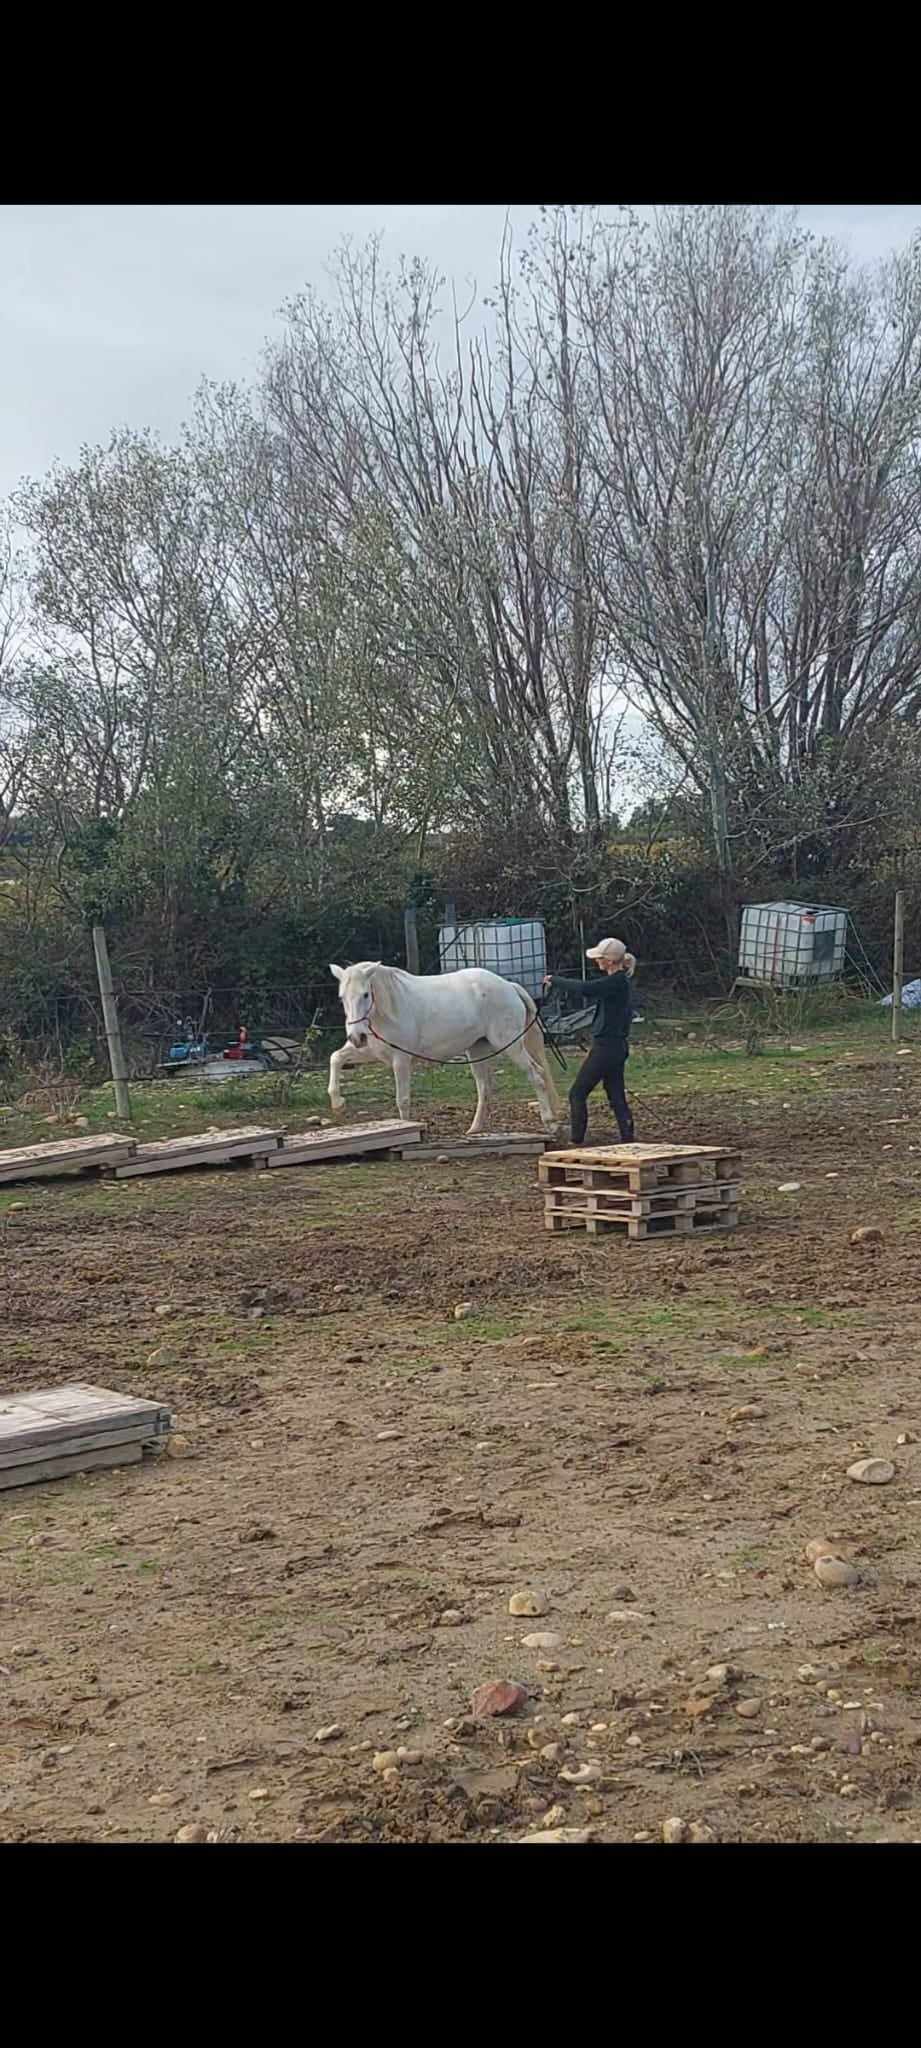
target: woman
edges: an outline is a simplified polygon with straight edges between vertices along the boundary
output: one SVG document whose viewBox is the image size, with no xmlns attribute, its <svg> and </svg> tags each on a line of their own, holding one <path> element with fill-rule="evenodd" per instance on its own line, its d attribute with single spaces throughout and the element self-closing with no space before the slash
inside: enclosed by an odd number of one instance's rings
<svg viewBox="0 0 921 2048">
<path fill-rule="evenodd" d="M 572 1144 L 579 1147 L 584 1141 L 587 1125 L 588 1095 L 602 1082 L 623 1142 L 634 1141 L 633 1117 L 624 1090 L 624 1067 L 629 1054 L 629 1032 L 633 1013 L 629 983 L 636 966 L 635 958 L 618 938 L 604 938 L 597 946 L 587 949 L 587 957 L 601 966 L 603 979 L 582 980 L 553 974 L 544 977 L 543 987 L 593 1000 L 596 1005 L 592 1026 L 593 1045 L 569 1092 Z"/>
</svg>

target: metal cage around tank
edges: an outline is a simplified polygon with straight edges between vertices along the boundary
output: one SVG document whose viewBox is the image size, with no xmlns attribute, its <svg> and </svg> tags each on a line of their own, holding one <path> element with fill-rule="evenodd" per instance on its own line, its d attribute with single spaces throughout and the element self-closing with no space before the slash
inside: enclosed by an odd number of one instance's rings
<svg viewBox="0 0 921 2048">
<path fill-rule="evenodd" d="M 848 917 L 847 911 L 838 907 L 782 901 L 746 905 L 742 913 L 739 952 L 739 978 L 781 989 L 801 988 L 836 978 L 844 971 Z"/>
<path fill-rule="evenodd" d="M 547 970 L 546 936 L 543 920 L 507 918 L 441 925 L 438 936 L 439 968 L 441 972 L 450 972 L 469 967 L 482 967 L 522 986 L 536 999 L 541 995 L 543 978 Z"/>
</svg>

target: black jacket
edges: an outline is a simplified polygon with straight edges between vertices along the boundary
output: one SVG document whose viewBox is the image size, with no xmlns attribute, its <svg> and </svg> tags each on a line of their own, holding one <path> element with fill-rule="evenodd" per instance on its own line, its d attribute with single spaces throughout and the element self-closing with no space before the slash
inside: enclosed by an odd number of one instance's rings
<svg viewBox="0 0 921 2048">
<path fill-rule="evenodd" d="M 592 1036 L 596 1041 L 621 1045 L 627 1050 L 633 1013 L 629 978 L 623 971 L 586 980 L 556 975 L 551 976 L 551 986 L 563 993 L 580 996 L 587 1001 L 593 1001 L 596 1006 L 592 1024 Z"/>
</svg>

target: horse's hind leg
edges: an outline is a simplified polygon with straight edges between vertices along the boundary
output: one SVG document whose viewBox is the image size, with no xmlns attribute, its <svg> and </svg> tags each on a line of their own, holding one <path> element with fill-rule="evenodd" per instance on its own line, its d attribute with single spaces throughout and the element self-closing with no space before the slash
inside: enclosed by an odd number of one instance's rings
<svg viewBox="0 0 921 2048">
<path fill-rule="evenodd" d="M 529 1050 L 523 1040 L 508 1049 L 507 1055 L 528 1076 L 537 1099 L 542 1123 L 546 1131 L 552 1132 L 557 1129 L 558 1117 L 542 1066 Z"/>
<path fill-rule="evenodd" d="M 495 1060 L 489 1057 L 488 1041 L 477 1042 L 467 1055 L 477 1089 L 477 1105 L 473 1120 L 467 1132 L 468 1136 L 481 1136 L 488 1128 L 489 1112 L 492 1102 L 492 1088 L 495 1071 Z"/>
</svg>

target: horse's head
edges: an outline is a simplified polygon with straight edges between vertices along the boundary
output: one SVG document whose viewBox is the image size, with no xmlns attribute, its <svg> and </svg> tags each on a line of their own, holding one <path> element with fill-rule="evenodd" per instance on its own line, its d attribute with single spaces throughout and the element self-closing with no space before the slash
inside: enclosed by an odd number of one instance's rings
<svg viewBox="0 0 921 2048">
<path fill-rule="evenodd" d="M 339 992 L 345 1015 L 347 1041 L 357 1049 L 366 1047 L 369 1037 L 369 1021 L 374 1001 L 372 977 L 378 962 L 363 962 L 345 969 L 331 963 L 331 970 L 339 985 Z"/>
</svg>

